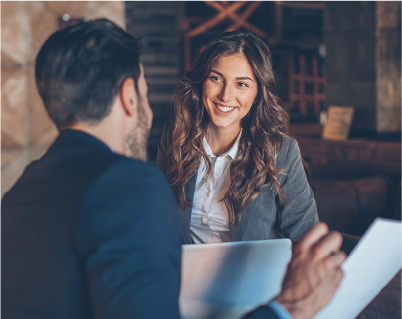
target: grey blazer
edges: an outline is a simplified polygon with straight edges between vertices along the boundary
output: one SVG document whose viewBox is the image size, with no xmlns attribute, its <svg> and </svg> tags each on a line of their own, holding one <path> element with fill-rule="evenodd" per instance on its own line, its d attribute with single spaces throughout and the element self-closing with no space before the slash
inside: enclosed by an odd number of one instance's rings
<svg viewBox="0 0 402 319">
<path fill-rule="evenodd" d="M 285 202 L 281 202 L 274 186 L 263 187 L 261 193 L 241 212 L 242 218 L 240 224 L 230 224 L 229 229 L 231 241 L 242 241 L 271 239 L 285 237 L 289 238 L 293 241 L 298 241 L 318 220 L 316 205 L 313 193 L 308 183 L 302 162 L 299 148 L 297 142 L 289 136 L 283 139 L 281 149 L 276 160 L 276 169 L 285 169 L 278 177 L 280 181 L 285 198 Z M 159 144 L 156 165 L 166 176 L 167 170 L 166 151 L 170 144 L 171 137 L 169 136 L 170 128 L 169 122 L 164 128 Z M 180 210 L 181 228 L 183 239 L 186 244 L 191 244 L 190 225 L 192 208 L 187 208 Z M 185 188 L 187 197 L 192 204 L 196 185 L 197 174 L 193 174 Z M 267 181 L 272 177 L 268 176 Z"/>
</svg>

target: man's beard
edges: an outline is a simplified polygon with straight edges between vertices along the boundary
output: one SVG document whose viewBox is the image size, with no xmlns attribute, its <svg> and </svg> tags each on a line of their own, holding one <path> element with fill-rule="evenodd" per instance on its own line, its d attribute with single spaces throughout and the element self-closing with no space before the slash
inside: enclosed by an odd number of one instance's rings
<svg viewBox="0 0 402 319">
<path fill-rule="evenodd" d="M 138 120 L 136 124 L 129 133 L 126 138 L 126 156 L 134 159 L 138 159 L 143 161 L 147 161 L 148 157 L 147 145 L 150 132 L 150 128 L 148 128 L 148 123 L 144 109 L 140 101 L 138 108 Z"/>
</svg>

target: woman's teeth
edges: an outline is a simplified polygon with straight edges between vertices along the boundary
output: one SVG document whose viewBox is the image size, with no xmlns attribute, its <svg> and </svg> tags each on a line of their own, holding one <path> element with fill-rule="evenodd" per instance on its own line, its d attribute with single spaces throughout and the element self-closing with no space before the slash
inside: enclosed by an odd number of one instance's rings
<svg viewBox="0 0 402 319">
<path fill-rule="evenodd" d="M 217 104 L 216 103 L 217 108 L 222 111 L 224 112 L 228 112 L 234 109 L 234 107 L 228 107 Z"/>
</svg>

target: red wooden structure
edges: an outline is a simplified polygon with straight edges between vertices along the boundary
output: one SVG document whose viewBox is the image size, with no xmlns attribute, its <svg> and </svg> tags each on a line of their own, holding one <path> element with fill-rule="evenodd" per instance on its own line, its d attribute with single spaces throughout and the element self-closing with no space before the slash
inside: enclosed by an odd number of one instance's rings
<svg viewBox="0 0 402 319">
<path fill-rule="evenodd" d="M 299 101 L 300 108 L 300 112 L 302 115 L 306 115 L 308 110 L 307 111 L 306 101 L 313 102 L 314 108 L 314 114 L 320 113 L 320 102 L 325 100 L 325 94 L 320 92 L 319 88 L 321 84 L 326 84 L 326 78 L 318 76 L 318 59 L 314 56 L 312 59 L 312 76 L 306 75 L 306 58 L 303 54 L 299 58 L 299 73 L 294 73 L 293 68 L 290 75 L 290 105 L 294 105 L 294 102 Z M 309 82 L 313 84 L 313 94 L 306 95 L 306 83 Z M 299 85 L 299 93 L 295 95 L 295 82 L 298 81 Z"/>
<path fill-rule="evenodd" d="M 192 60 L 191 53 L 191 39 L 203 33 L 222 22 L 224 20 L 228 18 L 233 21 L 233 24 L 226 29 L 225 32 L 235 31 L 242 27 L 244 27 L 252 31 L 263 38 L 267 38 L 267 34 L 257 27 L 248 22 L 247 20 L 251 15 L 257 9 L 261 2 L 255 1 L 251 2 L 247 1 L 241 1 L 230 3 L 227 1 L 204 1 L 205 4 L 215 9 L 217 12 L 214 16 L 207 20 L 202 22 L 202 23 L 193 29 L 189 30 L 190 22 L 198 22 L 197 19 L 190 17 L 185 20 L 185 29 L 187 30 L 184 35 L 184 48 L 185 70 L 187 71 L 191 69 Z M 246 5 L 248 5 L 243 13 L 235 13 Z"/>
</svg>

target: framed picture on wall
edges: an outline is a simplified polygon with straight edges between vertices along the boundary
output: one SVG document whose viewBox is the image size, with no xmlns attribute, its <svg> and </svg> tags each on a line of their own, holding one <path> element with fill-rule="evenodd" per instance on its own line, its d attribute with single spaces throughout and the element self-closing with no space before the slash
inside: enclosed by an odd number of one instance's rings
<svg viewBox="0 0 402 319">
<path fill-rule="evenodd" d="M 322 134 L 322 139 L 331 140 L 343 141 L 347 140 L 350 130 L 353 118 L 354 112 L 354 107 L 350 106 L 330 106 L 328 109 L 328 118 L 327 123 L 324 128 Z"/>
</svg>

